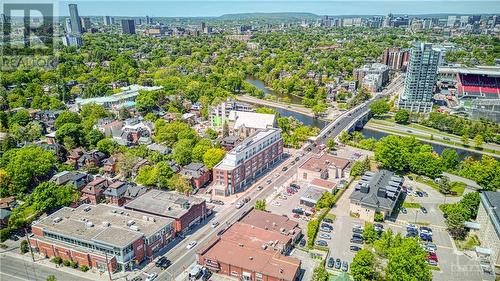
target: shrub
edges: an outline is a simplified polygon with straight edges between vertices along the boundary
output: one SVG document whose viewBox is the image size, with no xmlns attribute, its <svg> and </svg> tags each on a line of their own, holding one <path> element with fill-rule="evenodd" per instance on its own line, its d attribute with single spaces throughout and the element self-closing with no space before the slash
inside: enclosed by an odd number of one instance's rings
<svg viewBox="0 0 500 281">
<path fill-rule="evenodd" d="M 378 212 L 376 212 L 374 216 L 374 221 L 379 222 L 383 222 L 384 220 L 384 215 L 382 213 Z"/>
<path fill-rule="evenodd" d="M 313 247 L 315 238 L 319 228 L 319 221 L 316 219 L 312 219 L 314 220 L 310 220 L 307 225 L 307 245 L 310 249 L 311 248 Z"/>
<path fill-rule="evenodd" d="M 7 227 L 8 228 L 1 229 L 0 232 L 0 242 L 3 242 L 7 240 L 10 234 L 11 230 L 11 229 Z"/>
<path fill-rule="evenodd" d="M 70 266 L 71 262 L 70 260 L 64 260 L 63 263 L 64 266 Z"/>
<path fill-rule="evenodd" d="M 24 254 L 28 252 L 29 250 L 28 242 L 26 240 L 22 240 L 20 243 L 20 250 L 21 254 Z"/>
<path fill-rule="evenodd" d="M 70 264 L 71 267 L 76 269 L 77 267 L 78 269 L 78 263 L 74 261 L 71 261 Z"/>
<path fill-rule="evenodd" d="M 61 257 L 56 256 L 56 258 L 55 256 L 52 260 L 52 262 L 59 265 L 63 262 Z"/>
<path fill-rule="evenodd" d="M 49 275 L 48 277 L 47 275 L 46 281 L 57 281 L 57 278 L 53 275 Z"/>
<path fill-rule="evenodd" d="M 81 265 L 83 266 L 80 266 L 80 270 L 83 272 L 85 272 L 89 270 L 89 267 L 85 265 Z"/>
</svg>

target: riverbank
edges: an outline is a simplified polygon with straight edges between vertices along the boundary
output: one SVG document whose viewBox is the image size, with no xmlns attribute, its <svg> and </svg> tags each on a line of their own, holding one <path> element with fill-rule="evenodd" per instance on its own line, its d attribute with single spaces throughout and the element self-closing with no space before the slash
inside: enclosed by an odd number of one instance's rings
<svg viewBox="0 0 500 281">
<path fill-rule="evenodd" d="M 415 129 L 408 127 L 409 131 L 402 128 L 396 128 L 392 126 L 383 125 L 379 123 L 373 122 L 371 119 L 363 128 L 382 133 L 395 135 L 399 136 L 406 137 L 412 136 L 421 141 L 427 143 L 446 147 L 458 150 L 466 151 L 478 154 L 491 156 L 496 158 L 500 158 L 500 154 L 496 151 L 492 152 L 485 150 L 487 149 L 480 150 L 469 147 L 458 145 L 452 144 L 452 143 L 436 139 L 431 139 L 430 137 L 413 131 Z"/>
<path fill-rule="evenodd" d="M 291 111 L 308 116 L 308 117 L 315 118 L 315 116 L 312 111 L 312 109 L 302 106 L 294 104 L 289 104 L 281 103 L 273 101 L 263 100 L 252 96 L 244 95 L 238 95 L 237 94 L 236 99 L 240 101 L 254 104 L 259 105 L 267 106 L 284 109 L 285 110 Z"/>
</svg>

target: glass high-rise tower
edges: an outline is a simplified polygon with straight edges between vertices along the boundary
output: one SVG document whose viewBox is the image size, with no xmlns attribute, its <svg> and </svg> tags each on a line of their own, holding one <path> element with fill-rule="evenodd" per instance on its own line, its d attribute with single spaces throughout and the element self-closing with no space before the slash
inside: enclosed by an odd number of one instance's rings
<svg viewBox="0 0 500 281">
<path fill-rule="evenodd" d="M 79 34 L 83 33 L 83 31 L 80 17 L 79 17 L 77 5 L 75 4 L 68 4 L 69 8 L 71 25 L 71 30 L 73 34 Z"/>
<path fill-rule="evenodd" d="M 437 79 L 437 71 L 440 54 L 440 52 L 432 47 L 432 44 L 428 43 L 415 42 L 410 51 L 410 57 L 407 69 L 404 92 L 400 98 L 399 104 L 400 108 L 404 108 L 414 112 L 429 112 L 432 108 L 432 100 L 434 87 Z"/>
</svg>

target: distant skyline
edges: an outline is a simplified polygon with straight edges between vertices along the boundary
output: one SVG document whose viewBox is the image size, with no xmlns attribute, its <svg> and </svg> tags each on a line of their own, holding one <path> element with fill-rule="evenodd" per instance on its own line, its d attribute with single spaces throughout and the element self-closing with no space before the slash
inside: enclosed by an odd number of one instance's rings
<svg viewBox="0 0 500 281">
<path fill-rule="evenodd" d="M 455 0 L 425 0 L 421 1 L 409 0 L 356 0 L 352 1 L 342 0 L 316 0 L 312 1 L 296 0 L 273 0 L 269 1 L 255 0 L 207 0 L 203 1 L 197 0 L 167 0 L 145 1 L 119 0 L 97 1 L 79 0 L 81 1 L 59 1 L 60 16 L 69 16 L 68 4 L 73 3 L 77 4 L 80 16 L 101 16 L 105 15 L 130 17 L 135 16 L 172 17 L 216 17 L 226 14 L 253 13 L 300 12 L 321 15 L 384 15 L 389 13 L 418 15 L 419 14 L 485 14 L 500 13 L 500 0 L 461 1 Z"/>
</svg>

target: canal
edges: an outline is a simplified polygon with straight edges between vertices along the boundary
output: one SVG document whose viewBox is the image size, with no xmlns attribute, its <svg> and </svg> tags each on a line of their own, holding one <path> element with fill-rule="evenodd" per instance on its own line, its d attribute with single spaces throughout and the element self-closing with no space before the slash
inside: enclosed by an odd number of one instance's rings
<svg viewBox="0 0 500 281">
<path fill-rule="evenodd" d="M 444 145 L 436 144 L 432 143 L 428 143 L 424 141 L 420 140 L 423 143 L 431 145 L 433 148 L 433 150 L 440 154 L 444 151 L 443 150 L 447 148 L 456 150 L 461 160 L 465 158 L 470 156 L 474 158 L 475 159 L 480 160 L 482 156 L 482 154 L 469 151 L 455 148 L 448 147 Z M 377 140 L 378 140 L 386 136 L 390 135 L 390 133 L 387 133 L 373 130 L 365 128 L 359 131 L 362 133 L 365 138 L 373 138 Z"/>
</svg>

